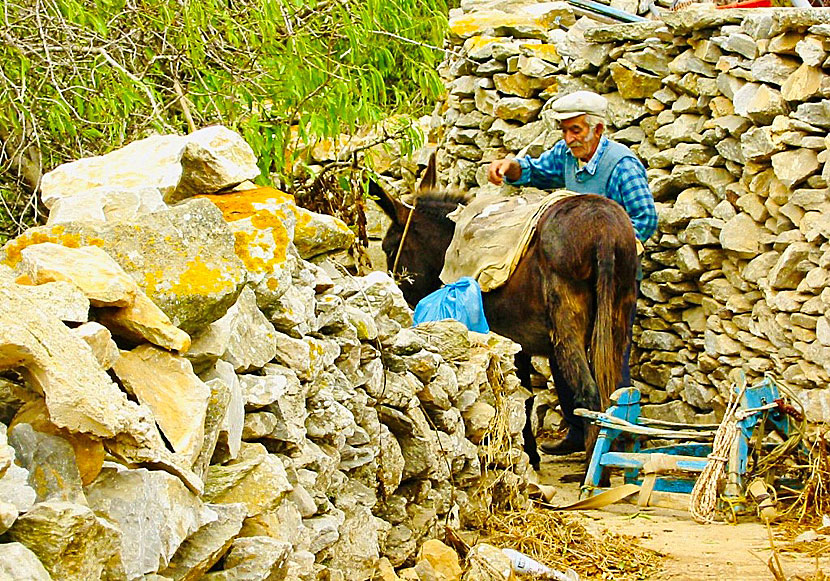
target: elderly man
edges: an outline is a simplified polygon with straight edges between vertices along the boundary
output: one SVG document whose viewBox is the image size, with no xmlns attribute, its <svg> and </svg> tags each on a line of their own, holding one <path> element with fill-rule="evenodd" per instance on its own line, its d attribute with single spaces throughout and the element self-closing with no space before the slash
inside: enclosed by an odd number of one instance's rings
<svg viewBox="0 0 830 581">
<path fill-rule="evenodd" d="M 629 148 L 604 136 L 607 99 L 590 91 L 579 91 L 559 98 L 552 102 L 550 108 L 562 131 L 564 138 L 537 158 L 500 159 L 492 162 L 488 169 L 488 179 L 493 184 L 529 185 L 545 189 L 564 188 L 577 193 L 590 193 L 603 195 L 619 203 L 630 217 L 638 240 L 638 249 L 657 229 L 657 216 L 653 198 L 648 185 L 645 168 Z M 542 451 L 551 454 L 566 454 L 584 449 L 584 425 L 574 413 L 574 396 L 558 369 L 552 369 L 553 375 L 563 414 L 569 426 L 568 434 L 564 439 L 551 445 L 541 445 Z M 630 385 L 630 343 L 624 357 L 622 386 Z M 638 269 L 638 281 L 643 277 Z M 631 323 L 633 327 L 634 315 L 632 311 Z"/>
</svg>

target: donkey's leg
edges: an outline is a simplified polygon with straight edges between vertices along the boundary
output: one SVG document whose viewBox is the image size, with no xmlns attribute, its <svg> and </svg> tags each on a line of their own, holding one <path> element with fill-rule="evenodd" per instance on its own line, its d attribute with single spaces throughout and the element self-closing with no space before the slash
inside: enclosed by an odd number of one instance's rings
<svg viewBox="0 0 830 581">
<path fill-rule="evenodd" d="M 556 390 L 559 405 L 564 419 L 568 427 L 568 431 L 566 435 L 565 440 L 551 446 L 541 446 L 544 452 L 552 454 L 560 454 L 571 453 L 578 441 L 579 450 L 584 446 L 584 421 L 574 413 L 575 408 L 574 393 L 572 386 L 566 379 L 559 367 L 555 356 L 551 354 L 549 361 L 552 379 Z"/>
<path fill-rule="evenodd" d="M 560 284 L 555 295 L 549 302 L 549 314 L 552 324 L 551 336 L 554 362 L 561 375 L 561 380 L 557 382 L 557 393 L 560 393 L 560 403 L 564 400 L 563 413 L 570 397 L 574 407 L 582 407 L 599 412 L 601 406 L 599 391 L 590 369 L 588 362 L 586 349 L 590 335 L 590 314 L 593 306 L 590 292 L 582 286 L 559 278 Z M 598 428 L 589 424 L 585 430 L 585 446 L 589 455 L 598 435 Z"/>
<path fill-rule="evenodd" d="M 522 434 L 523 436 L 523 446 L 525 453 L 529 456 L 529 461 L 534 470 L 538 471 L 541 459 L 539 455 L 535 438 L 532 426 L 532 414 L 535 397 L 532 395 L 532 389 L 530 377 L 531 373 L 531 357 L 525 351 L 521 351 L 515 355 L 516 374 L 525 388 L 531 392 L 531 396 L 525 400 L 525 407 L 526 419 Z"/>
</svg>

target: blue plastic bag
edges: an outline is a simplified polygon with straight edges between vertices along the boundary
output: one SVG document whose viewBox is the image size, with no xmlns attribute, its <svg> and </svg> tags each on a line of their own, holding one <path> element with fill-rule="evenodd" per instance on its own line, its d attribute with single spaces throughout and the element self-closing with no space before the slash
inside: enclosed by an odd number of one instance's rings
<svg viewBox="0 0 830 581">
<path fill-rule="evenodd" d="M 434 321 L 446 319 L 454 319 L 466 325 L 469 330 L 481 333 L 488 333 L 489 329 L 484 312 L 480 287 L 476 280 L 470 277 L 463 277 L 453 283 L 448 284 L 423 298 L 416 306 L 414 314 L 414 325 L 427 321 Z"/>
</svg>

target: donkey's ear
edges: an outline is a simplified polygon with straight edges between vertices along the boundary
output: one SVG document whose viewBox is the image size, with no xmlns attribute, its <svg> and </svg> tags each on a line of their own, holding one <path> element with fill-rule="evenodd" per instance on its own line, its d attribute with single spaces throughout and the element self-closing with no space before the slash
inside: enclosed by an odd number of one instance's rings
<svg viewBox="0 0 830 581">
<path fill-rule="evenodd" d="M 388 194 L 384 188 L 375 181 L 370 179 L 368 189 L 369 195 L 376 199 L 378 204 L 386 215 L 397 225 L 403 225 L 405 221 L 409 211 L 403 203 L 392 195 Z"/>
<path fill-rule="evenodd" d="M 438 183 L 437 177 L 436 158 L 435 150 L 430 155 L 428 163 L 417 189 L 419 192 L 426 191 L 436 190 Z"/>
</svg>

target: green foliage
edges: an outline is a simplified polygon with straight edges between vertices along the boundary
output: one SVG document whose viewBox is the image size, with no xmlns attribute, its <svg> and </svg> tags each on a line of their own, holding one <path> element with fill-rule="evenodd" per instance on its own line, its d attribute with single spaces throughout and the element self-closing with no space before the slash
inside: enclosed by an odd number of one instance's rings
<svg viewBox="0 0 830 581">
<path fill-rule="evenodd" d="M 0 15 L 0 103 L 0 144 L 4 146 L 1 200 L 10 201 L 17 186 L 31 190 L 36 184 L 12 183 L 21 173 L 14 155 L 34 145 L 45 171 L 71 159 L 104 153 L 153 132 L 188 132 L 189 115 L 197 128 L 219 122 L 241 133 L 259 156 L 263 178 L 274 177 L 293 187 L 293 167 L 303 153 L 298 146 L 333 137 L 399 113 L 422 114 L 443 90 L 436 72 L 446 29 L 447 0 L 41 0 L 6 0 Z"/>
</svg>

